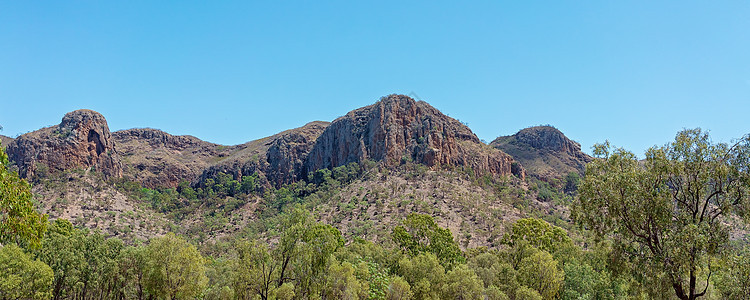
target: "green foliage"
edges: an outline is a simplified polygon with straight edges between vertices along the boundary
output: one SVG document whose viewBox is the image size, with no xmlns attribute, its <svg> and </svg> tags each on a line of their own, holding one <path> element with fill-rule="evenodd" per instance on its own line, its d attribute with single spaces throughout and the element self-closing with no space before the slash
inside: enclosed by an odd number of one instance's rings
<svg viewBox="0 0 750 300">
<path fill-rule="evenodd" d="M 390 300 L 405 300 L 412 299 L 413 295 L 411 291 L 410 285 L 403 278 L 399 276 L 394 276 L 390 281 L 390 285 L 388 286 L 387 293 L 385 299 Z"/>
<path fill-rule="evenodd" d="M 321 295 L 325 299 L 337 299 L 352 300 L 360 298 L 360 294 L 364 295 L 362 292 L 362 285 L 355 275 L 355 268 L 348 262 L 340 263 L 334 259 L 329 266 L 326 273 L 325 280 Z"/>
<path fill-rule="evenodd" d="M 446 274 L 446 280 L 443 295 L 443 299 L 456 299 L 460 300 L 479 299 L 483 297 L 484 288 L 482 284 L 482 280 L 476 275 L 474 271 L 464 264 L 462 264 L 457 266 Z"/>
<path fill-rule="evenodd" d="M 717 285 L 726 299 L 747 299 L 750 294 L 750 246 L 746 246 L 743 250 L 729 256 L 727 261 L 727 265 L 722 272 L 719 273 L 719 279 Z"/>
<path fill-rule="evenodd" d="M 252 298 L 253 295 L 258 295 L 263 299 L 267 299 L 274 291 L 277 286 L 277 280 L 279 265 L 271 255 L 271 252 L 265 244 L 245 241 L 239 241 L 236 246 L 236 250 L 238 254 L 236 270 L 233 274 L 233 282 L 234 290 L 238 298 L 243 299 Z"/>
<path fill-rule="evenodd" d="M 487 300 L 509 300 L 510 298 L 501 290 L 498 287 L 494 286 L 490 286 L 485 289 L 485 296 Z"/>
<path fill-rule="evenodd" d="M 615 299 L 616 294 L 614 289 L 615 285 L 611 280 L 609 273 L 605 270 L 599 271 L 595 270 L 589 263 L 573 260 L 564 265 L 565 278 L 562 296 L 563 299 Z"/>
<path fill-rule="evenodd" d="M 551 254 L 541 249 L 534 254 L 523 259 L 520 264 L 518 270 L 518 278 L 521 285 L 526 286 L 535 290 L 545 299 L 553 299 L 558 296 L 558 293 L 562 285 L 564 278 L 564 272 L 558 268 L 557 262 L 553 259 Z"/>
<path fill-rule="evenodd" d="M 412 213 L 400 225 L 393 229 L 392 236 L 395 243 L 406 252 L 413 256 L 426 252 L 433 253 L 440 261 L 441 265 L 450 270 L 454 264 L 459 264 L 466 261 L 457 243 L 454 239 L 449 229 L 440 228 L 431 216 L 427 215 Z"/>
<path fill-rule="evenodd" d="M 241 298 L 252 297 L 256 295 L 262 299 L 270 299 L 282 289 L 293 287 L 293 293 L 299 297 L 307 297 L 329 293 L 337 293 L 342 291 L 336 289 L 342 284 L 339 280 L 348 282 L 344 285 L 354 288 L 356 284 L 348 281 L 348 265 L 343 264 L 333 268 L 330 263 L 334 253 L 344 244 L 343 238 L 338 230 L 329 225 L 318 223 L 313 220 L 310 213 L 300 207 L 296 207 L 283 215 L 280 224 L 281 231 L 278 237 L 278 243 L 274 250 L 261 243 L 244 241 L 238 242 L 235 248 L 238 254 L 238 262 L 233 285 L 237 296 Z M 326 273 L 332 271 L 343 272 L 343 278 L 336 279 L 335 282 L 327 282 Z M 289 294 L 287 289 L 284 294 Z"/>
<path fill-rule="evenodd" d="M 529 288 L 525 286 L 522 286 L 517 289 L 516 288 L 515 296 L 514 300 L 542 300 L 544 299 L 536 290 Z"/>
<path fill-rule="evenodd" d="M 698 129 L 680 131 L 674 141 L 662 147 L 653 147 L 647 151 L 645 161 L 639 162 L 634 154 L 623 149 L 612 149 L 608 143 L 595 146 L 594 154 L 600 158 L 587 165 L 586 175 L 579 190 L 580 196 L 573 210 L 573 218 L 600 237 L 611 237 L 615 243 L 614 250 L 623 252 L 623 256 L 632 260 L 632 270 L 643 275 L 641 283 L 653 291 L 652 296 L 657 297 L 661 290 L 660 286 L 671 286 L 675 295 L 682 299 L 694 299 L 705 295 L 708 288 L 713 258 L 720 258 L 728 240 L 728 231 L 721 219 L 735 212 L 745 217 L 750 210 L 749 186 L 750 135 L 733 145 L 711 143 L 708 134 Z"/>
<path fill-rule="evenodd" d="M 96 296 L 101 297 L 113 297 L 118 294 L 123 284 L 122 278 L 124 274 L 120 274 L 119 258 L 124 244 L 118 239 L 107 239 L 99 233 L 90 234 L 86 231 L 75 229 L 69 221 L 62 219 L 58 219 L 54 221 L 43 240 L 41 249 L 37 253 L 38 258 L 50 266 L 54 272 L 53 296 L 57 299 L 62 298 L 83 298 Z"/>
<path fill-rule="evenodd" d="M 420 253 L 413 257 L 408 257 L 402 258 L 399 262 L 400 275 L 408 282 L 415 299 L 440 299 L 440 292 L 445 281 L 445 270 L 434 254 L 427 252 Z"/>
<path fill-rule="evenodd" d="M 139 247 L 129 246 L 122 250 L 118 258 L 118 275 L 121 281 L 120 294 L 124 299 L 145 299 L 146 295 L 146 270 L 148 259 L 145 247 Z"/>
<path fill-rule="evenodd" d="M 580 175 L 576 172 L 570 172 L 565 176 L 564 181 L 563 191 L 566 193 L 571 194 L 577 192 L 579 186 L 581 181 Z"/>
<path fill-rule="evenodd" d="M 47 223 L 47 215 L 42 215 L 35 210 L 32 203 L 31 185 L 19 177 L 17 173 L 8 170 L 9 164 L 8 157 L 0 143 L 0 244 L 15 243 L 19 245 L 26 246 L 33 248 L 38 248 L 45 231 Z"/>
<path fill-rule="evenodd" d="M 149 244 L 146 248 L 146 254 L 148 258 L 146 266 L 146 287 L 150 294 L 166 299 L 189 299 L 198 297 L 206 286 L 207 280 L 205 273 L 205 261 L 201 255 L 194 246 L 189 244 L 183 239 L 171 233 L 161 237 L 151 239 Z"/>
<path fill-rule="evenodd" d="M 252 193 L 257 191 L 259 187 L 259 176 L 257 172 L 250 176 L 243 176 L 240 185 L 240 192 L 245 193 L 247 194 Z"/>
<path fill-rule="evenodd" d="M 46 264 L 38 260 L 33 260 L 30 255 L 14 244 L 0 246 L 0 299 L 48 299 L 52 297 L 51 289 L 54 276 L 51 268 Z"/>
<path fill-rule="evenodd" d="M 232 288 L 235 268 L 235 260 L 223 257 L 217 258 L 207 257 L 208 262 L 206 266 L 206 275 L 208 279 L 208 283 L 207 287 L 203 293 L 203 299 L 212 300 L 235 299 L 235 290 Z"/>
<path fill-rule="evenodd" d="M 510 234 L 506 234 L 503 238 L 503 243 L 512 247 L 520 241 L 525 241 L 530 245 L 545 251 L 552 253 L 556 252 L 560 248 L 572 242 L 564 229 L 550 224 L 543 220 L 534 218 L 524 218 L 516 221 L 511 227 Z"/>
</svg>

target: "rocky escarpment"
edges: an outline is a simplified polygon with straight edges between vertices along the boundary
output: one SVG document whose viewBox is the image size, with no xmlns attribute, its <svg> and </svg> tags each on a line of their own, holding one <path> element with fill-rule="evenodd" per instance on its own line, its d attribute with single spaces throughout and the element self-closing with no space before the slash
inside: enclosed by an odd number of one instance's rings
<svg viewBox="0 0 750 300">
<path fill-rule="evenodd" d="M 430 166 L 462 166 L 469 167 L 478 172 L 502 175 L 513 174 L 523 177 L 524 173 L 509 155 L 482 144 L 469 128 L 458 121 L 445 115 L 425 102 L 418 102 L 404 95 L 389 95 L 372 105 L 355 110 L 333 121 L 319 137 L 307 158 L 306 171 L 337 167 L 348 163 L 369 160 L 379 161 L 390 166 L 400 164 L 404 159 Z"/>
<path fill-rule="evenodd" d="M 316 140 L 329 124 L 329 122 L 315 121 L 298 128 L 285 131 L 275 135 L 240 145 L 241 149 L 237 150 L 229 157 L 206 169 L 199 178 L 200 183 L 209 178 L 213 178 L 220 172 L 232 175 L 236 178 L 257 173 L 271 184 L 277 187 L 306 178 L 304 170 L 304 163 Z"/>
<path fill-rule="evenodd" d="M 22 135 L 8 145 L 7 150 L 10 160 L 15 162 L 19 169 L 19 174 L 26 178 L 33 178 L 36 172 L 46 170 L 50 171 L 92 167 L 110 177 L 117 177 L 122 176 L 122 165 L 118 155 L 105 118 L 97 112 L 83 109 L 71 112 L 65 115 L 60 124 Z"/>
<path fill-rule="evenodd" d="M 116 146 L 122 158 L 125 167 L 124 174 L 131 179 L 140 183 L 144 186 L 149 188 L 160 187 L 176 187 L 180 181 L 192 181 L 200 175 L 205 168 L 228 156 L 241 147 L 236 146 L 228 147 L 204 141 L 192 136 L 175 136 L 159 130 L 146 128 L 144 129 L 131 129 L 114 132 L 113 137 L 116 142 Z"/>
<path fill-rule="evenodd" d="M 561 177 L 571 172 L 583 173 L 586 164 L 592 160 L 590 156 L 582 152 L 580 144 L 567 138 L 562 132 L 551 126 L 537 126 L 524 129 L 513 135 L 500 137 L 494 140 L 490 145 L 511 155 L 525 167 L 529 174 L 544 180 Z"/>
</svg>

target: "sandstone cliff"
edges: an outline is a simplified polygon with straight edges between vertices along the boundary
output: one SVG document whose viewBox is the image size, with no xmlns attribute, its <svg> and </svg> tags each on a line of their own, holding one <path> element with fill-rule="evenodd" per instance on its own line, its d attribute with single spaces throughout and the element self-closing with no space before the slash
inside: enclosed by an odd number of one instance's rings
<svg viewBox="0 0 750 300">
<path fill-rule="evenodd" d="M 537 126 L 524 129 L 513 135 L 500 137 L 494 140 L 490 145 L 507 153 L 522 164 L 529 174 L 544 180 L 561 177 L 571 172 L 583 174 L 586 164 L 592 160 L 590 156 L 581 151 L 581 145 L 569 139 L 559 130 L 551 126 Z"/>
<path fill-rule="evenodd" d="M 32 178 L 39 169 L 46 169 L 50 171 L 92 167 L 110 177 L 122 177 L 122 165 L 118 155 L 105 118 L 97 112 L 83 109 L 71 112 L 65 115 L 59 125 L 52 126 L 19 136 L 7 146 L 7 152 L 11 161 L 17 164 L 21 177 Z"/>
<path fill-rule="evenodd" d="M 257 172 L 271 184 L 277 187 L 306 178 L 306 173 L 302 171 L 307 156 L 318 137 L 329 124 L 329 122 L 315 121 L 298 128 L 285 131 L 272 136 L 239 145 L 236 151 L 230 156 L 218 163 L 204 170 L 199 179 L 200 182 L 213 177 L 220 172 L 233 175 L 237 179 Z"/>
<path fill-rule="evenodd" d="M 125 168 L 123 174 L 149 188 L 162 187 L 176 187 L 180 181 L 192 181 L 200 175 L 205 168 L 228 156 L 239 147 L 228 147 L 204 141 L 192 136 L 175 136 L 159 130 L 147 129 L 131 129 L 119 131 L 113 133 L 117 149 L 121 155 Z"/>
<path fill-rule="evenodd" d="M 445 115 L 425 102 L 418 102 L 404 95 L 389 95 L 372 105 L 355 110 L 333 121 L 319 137 L 307 158 L 305 171 L 308 172 L 323 168 L 331 168 L 368 159 L 381 162 L 389 166 L 400 164 L 404 159 L 430 166 L 461 166 L 470 167 L 477 172 L 501 175 L 515 174 L 521 177 L 525 176 L 523 170 L 515 164 L 511 156 L 482 144 L 469 128 L 458 121 Z"/>
</svg>

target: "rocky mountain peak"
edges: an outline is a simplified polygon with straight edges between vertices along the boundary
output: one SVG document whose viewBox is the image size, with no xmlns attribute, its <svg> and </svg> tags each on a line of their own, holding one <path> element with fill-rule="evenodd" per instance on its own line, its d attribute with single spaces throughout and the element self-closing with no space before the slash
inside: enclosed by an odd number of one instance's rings
<svg viewBox="0 0 750 300">
<path fill-rule="evenodd" d="M 531 146 L 538 149 L 547 149 L 553 151 L 561 151 L 571 153 L 577 153 L 581 151 L 581 147 L 580 144 L 569 139 L 559 130 L 557 128 L 550 126 L 537 126 L 524 129 L 515 134 L 516 139 L 520 142 Z"/>
<path fill-rule="evenodd" d="M 122 165 L 115 149 L 115 144 L 108 127 L 106 119 L 99 113 L 91 110 L 82 109 L 67 113 L 63 118 L 60 124 L 22 135 L 9 144 L 7 150 L 10 159 L 18 165 L 21 176 L 29 178 L 42 168 L 50 170 L 63 170 L 77 168 L 87 168 L 94 167 L 106 175 L 118 177 L 122 175 Z"/>
<path fill-rule="evenodd" d="M 333 121 L 319 137 L 307 158 L 306 168 L 308 172 L 324 168 L 331 168 L 354 162 L 369 160 L 379 161 L 391 166 L 399 164 L 404 160 L 412 161 L 430 166 L 445 165 L 471 167 L 477 171 L 503 175 L 512 173 L 512 158 L 506 154 L 484 146 L 470 129 L 458 121 L 443 114 L 438 110 L 423 101 L 417 101 L 405 95 L 389 95 L 372 105 L 356 109 Z M 522 175 L 522 169 L 513 170 L 517 175 Z"/>
<path fill-rule="evenodd" d="M 580 144 L 567 138 L 561 131 L 551 126 L 536 126 L 523 129 L 514 135 L 497 137 L 490 145 L 507 153 L 522 164 L 529 173 L 535 177 L 545 180 L 562 177 L 572 172 L 583 174 L 586 164 L 593 159 L 582 151 Z"/>
</svg>

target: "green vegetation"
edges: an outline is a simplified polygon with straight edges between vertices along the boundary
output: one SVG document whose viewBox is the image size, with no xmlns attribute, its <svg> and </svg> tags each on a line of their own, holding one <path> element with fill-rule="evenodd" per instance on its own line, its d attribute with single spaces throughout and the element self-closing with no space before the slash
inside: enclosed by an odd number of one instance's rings
<svg viewBox="0 0 750 300">
<path fill-rule="evenodd" d="M 51 297 L 50 289 L 53 278 L 53 271 L 49 266 L 38 260 L 33 260 L 29 254 L 24 253 L 22 249 L 15 245 L 11 244 L 0 248 L 0 298 L 5 299 L 47 299 Z"/>
<path fill-rule="evenodd" d="M 21 245 L 28 245 L 33 248 L 38 247 L 47 225 L 47 216 L 39 214 L 33 207 L 32 200 L 31 186 L 24 180 L 20 178 L 17 173 L 8 170 L 9 164 L 8 157 L 0 143 L 0 244 L 13 243 Z"/>
<path fill-rule="evenodd" d="M 674 141 L 662 147 L 653 147 L 647 151 L 645 161 L 639 163 L 634 154 L 623 149 L 612 149 L 608 143 L 595 146 L 594 154 L 601 158 L 589 164 L 580 191 L 581 195 L 575 207 L 574 216 L 584 225 L 600 237 L 611 237 L 616 251 L 629 263 L 626 268 L 645 277 L 642 282 L 659 293 L 662 286 L 671 286 L 676 296 L 681 299 L 694 299 L 706 295 L 717 259 L 722 259 L 727 252 L 728 230 L 723 219 L 735 213 L 746 218 L 750 209 L 750 172 L 750 135 L 733 145 L 711 143 L 707 133 L 697 129 L 679 132 Z"/>
<path fill-rule="evenodd" d="M 146 189 L 135 183 L 121 180 L 113 182 L 121 191 L 148 208 L 194 224 L 192 228 L 170 228 L 170 233 L 145 240 L 122 241 L 58 218 L 50 223 L 28 203 L 29 218 L 3 211 L 3 220 L 34 228 L 30 231 L 5 231 L 0 250 L 0 299 L 516 299 L 662 299 L 675 298 L 741 299 L 750 293 L 750 248 L 728 242 L 729 225 L 748 212 L 750 140 L 746 139 L 735 145 L 711 144 L 707 135 L 699 131 L 683 131 L 671 144 L 650 150 L 645 161 L 640 163 L 630 152 L 601 145 L 596 150 L 603 158 L 593 161 L 583 179 L 575 173 L 548 182 L 530 179 L 524 189 L 509 183 L 516 179 L 479 176 L 471 170 L 453 170 L 439 173 L 407 161 L 398 169 L 381 169 L 374 163 L 353 164 L 311 173 L 307 180 L 274 188 L 259 174 L 237 178 L 221 173 L 194 186 L 184 182 L 173 189 Z M 469 226 L 504 227 L 490 230 L 490 247 L 470 247 L 473 237 L 470 231 L 453 232 L 440 223 L 461 230 Z M 3 201 L 16 194 L 7 191 L 22 191 L 21 204 L 31 198 L 28 184 L 3 169 L 10 187 L 2 190 Z M 554 202 L 574 204 L 572 214 L 580 228 L 575 227 L 562 216 L 534 211 L 539 207 L 550 207 Z M 464 211 L 459 223 L 434 207 L 452 204 Z M 455 193 L 441 176 L 471 184 L 468 194 Z M 209 240 L 204 235 L 219 232 L 233 224 L 243 225 L 235 234 Z M 503 207 L 520 206 L 522 215 L 503 222 Z M 367 180 L 388 182 L 370 189 L 360 184 Z M 111 219 L 133 218 L 136 213 L 112 214 Z M 392 223 L 385 223 L 380 212 L 390 209 Z M 412 187 L 425 182 L 429 184 L 429 194 Z M 396 171 L 402 181 L 385 181 Z M 349 235 L 342 234 L 343 226 L 349 226 Z M 200 218 L 186 219 L 199 213 Z"/>
</svg>

